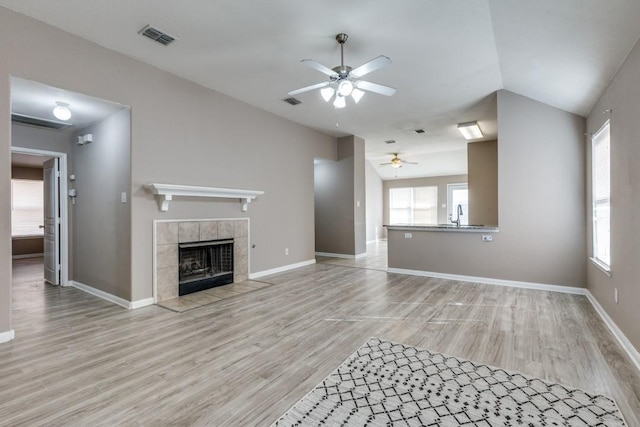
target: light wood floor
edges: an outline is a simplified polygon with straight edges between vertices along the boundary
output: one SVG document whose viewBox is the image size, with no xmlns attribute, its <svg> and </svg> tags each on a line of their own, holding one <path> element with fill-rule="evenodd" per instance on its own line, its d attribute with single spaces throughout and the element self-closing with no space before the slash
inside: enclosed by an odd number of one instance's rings
<svg viewBox="0 0 640 427">
<path fill-rule="evenodd" d="M 14 263 L 13 314 L 16 339 L 0 346 L 0 426 L 113 425 L 149 426 L 172 425 L 254 426 L 270 424 L 327 375 L 372 335 L 520 372 L 610 396 L 616 399 L 630 427 L 640 425 L 640 377 L 585 297 L 564 294 L 390 274 L 377 270 L 319 264 L 268 277 L 274 285 L 179 314 L 156 306 L 129 311 L 73 288 L 62 288 L 43 285 L 41 265 L 31 260 Z"/>
<path fill-rule="evenodd" d="M 373 269 L 387 271 L 387 240 L 379 240 L 366 244 L 366 256 L 358 259 L 337 258 L 335 257 L 317 256 L 315 260 L 319 263 L 344 266 L 349 267 Z"/>
</svg>

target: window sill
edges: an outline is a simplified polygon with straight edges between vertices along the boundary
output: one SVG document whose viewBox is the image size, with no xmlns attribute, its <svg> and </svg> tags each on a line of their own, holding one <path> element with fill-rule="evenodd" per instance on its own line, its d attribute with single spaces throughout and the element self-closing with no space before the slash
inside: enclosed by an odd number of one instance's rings
<svg viewBox="0 0 640 427">
<path fill-rule="evenodd" d="M 598 260 L 592 257 L 590 257 L 591 262 L 600 270 L 604 273 L 609 277 L 611 277 L 611 273 L 610 266 L 605 265 L 605 264 Z"/>
</svg>

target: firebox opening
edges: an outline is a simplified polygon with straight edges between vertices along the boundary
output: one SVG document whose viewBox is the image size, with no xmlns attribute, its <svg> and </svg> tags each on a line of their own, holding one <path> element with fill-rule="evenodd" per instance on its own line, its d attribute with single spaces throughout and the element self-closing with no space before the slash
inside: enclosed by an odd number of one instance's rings
<svg viewBox="0 0 640 427">
<path fill-rule="evenodd" d="M 179 244 L 179 296 L 227 284 L 233 283 L 233 267 L 234 239 L 229 239 Z"/>
</svg>

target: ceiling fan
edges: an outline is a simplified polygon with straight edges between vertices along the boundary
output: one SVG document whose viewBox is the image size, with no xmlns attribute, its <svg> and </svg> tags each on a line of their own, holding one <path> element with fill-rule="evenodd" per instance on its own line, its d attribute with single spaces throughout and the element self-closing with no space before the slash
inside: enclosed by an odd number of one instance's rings
<svg viewBox="0 0 640 427">
<path fill-rule="evenodd" d="M 390 160 L 392 161 L 385 163 L 381 163 L 380 166 L 385 166 L 390 165 L 394 168 L 399 168 L 406 164 L 412 165 L 416 165 L 419 163 L 415 162 L 411 162 L 403 160 L 399 158 L 398 153 L 391 153 L 395 156 Z"/>
<path fill-rule="evenodd" d="M 356 68 L 344 65 L 344 45 L 348 39 L 348 35 L 344 33 L 340 33 L 335 37 L 341 48 L 341 65 L 333 68 L 330 68 L 310 59 L 306 59 L 301 61 L 305 65 L 329 76 L 329 81 L 319 83 L 288 92 L 291 97 L 312 90 L 319 89 L 324 100 L 327 102 L 334 98 L 333 104 L 335 108 L 344 108 L 346 105 L 346 98 L 351 96 L 354 102 L 358 103 L 366 91 L 372 92 L 387 96 L 392 96 L 396 91 L 396 89 L 386 86 L 362 80 L 359 78 L 365 75 L 388 65 L 391 63 L 391 59 L 383 55 L 381 55 L 362 65 Z"/>
</svg>

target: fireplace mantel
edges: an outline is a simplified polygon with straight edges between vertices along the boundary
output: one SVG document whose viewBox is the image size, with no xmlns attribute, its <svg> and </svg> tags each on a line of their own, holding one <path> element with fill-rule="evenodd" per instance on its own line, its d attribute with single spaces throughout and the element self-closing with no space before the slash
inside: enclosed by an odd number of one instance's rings
<svg viewBox="0 0 640 427">
<path fill-rule="evenodd" d="M 242 211 L 246 212 L 248 208 L 248 204 L 259 195 L 263 195 L 265 191 L 234 189 L 194 186 L 170 184 L 150 183 L 145 185 L 158 199 L 160 203 L 160 211 L 168 211 L 169 202 L 176 196 L 187 197 L 202 197 L 225 198 L 238 198 L 242 204 Z"/>
</svg>

